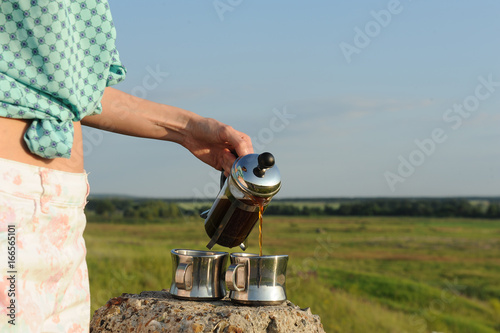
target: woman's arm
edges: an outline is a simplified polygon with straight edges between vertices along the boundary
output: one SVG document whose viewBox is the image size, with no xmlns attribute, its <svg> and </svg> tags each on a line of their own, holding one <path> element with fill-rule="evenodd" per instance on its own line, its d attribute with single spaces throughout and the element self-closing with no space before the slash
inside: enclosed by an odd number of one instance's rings
<svg viewBox="0 0 500 333">
<path fill-rule="evenodd" d="M 102 98 L 102 114 L 89 116 L 82 119 L 82 124 L 93 127 L 113 132 L 127 135 L 175 142 L 185 147 L 195 156 L 202 161 L 219 170 L 229 171 L 236 157 L 230 152 L 234 151 L 237 155 L 242 156 L 253 152 L 253 148 L 249 137 L 245 134 L 236 130 L 231 127 L 211 118 L 205 118 L 187 110 L 142 99 L 113 88 L 107 87 Z"/>
</svg>

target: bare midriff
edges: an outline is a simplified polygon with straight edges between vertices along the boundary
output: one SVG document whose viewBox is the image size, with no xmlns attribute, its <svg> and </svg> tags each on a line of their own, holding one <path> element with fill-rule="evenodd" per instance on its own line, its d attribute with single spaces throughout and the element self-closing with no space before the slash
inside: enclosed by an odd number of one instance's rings
<svg viewBox="0 0 500 333">
<path fill-rule="evenodd" d="M 30 152 L 23 138 L 25 132 L 31 122 L 30 120 L 15 119 L 0 117 L 0 158 L 6 159 L 52 169 L 75 173 L 80 173 L 84 171 L 83 151 L 82 140 L 82 132 L 80 122 L 74 122 L 74 140 L 70 159 L 64 158 L 60 158 L 48 159 L 42 158 Z"/>
</svg>

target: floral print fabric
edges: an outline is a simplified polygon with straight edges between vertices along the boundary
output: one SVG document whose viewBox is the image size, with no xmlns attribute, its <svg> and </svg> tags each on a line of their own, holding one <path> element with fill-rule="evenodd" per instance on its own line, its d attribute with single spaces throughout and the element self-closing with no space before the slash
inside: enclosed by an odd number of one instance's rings
<svg viewBox="0 0 500 333">
<path fill-rule="evenodd" d="M 31 152 L 45 158 L 70 157 L 73 140 L 73 122 L 81 120 L 84 116 L 98 113 L 102 110 L 100 102 L 105 87 L 115 84 L 124 79 L 126 71 L 120 62 L 115 45 L 116 34 L 107 0 L 1 0 L 0 8 L 0 116 L 33 120 L 24 137 Z"/>
<path fill-rule="evenodd" d="M 68 173 L 7 160 L 0 158 L 0 265 L 2 277 L 0 281 L 0 332 L 61 332 L 84 333 L 89 331 L 90 311 L 90 299 L 87 267 L 85 259 L 86 251 L 85 243 L 82 237 L 86 222 L 83 210 L 88 193 L 87 174 Z M 16 237 L 14 257 L 9 258 L 8 251 L 12 234 Z M 15 305 L 15 315 L 9 317 L 12 299 Z M 13 318 L 15 325 L 9 323 Z"/>
</svg>

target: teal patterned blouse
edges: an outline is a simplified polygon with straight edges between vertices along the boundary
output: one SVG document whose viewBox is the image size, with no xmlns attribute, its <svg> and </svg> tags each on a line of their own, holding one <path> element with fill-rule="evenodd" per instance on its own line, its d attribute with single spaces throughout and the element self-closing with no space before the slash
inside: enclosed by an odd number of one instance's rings
<svg viewBox="0 0 500 333">
<path fill-rule="evenodd" d="M 0 6 L 0 116 L 9 118 L 32 119 L 31 125 L 23 137 L 31 152 L 44 158 L 70 157 L 74 131 L 72 122 L 81 120 L 84 116 L 101 113 L 101 99 L 105 87 L 118 83 L 125 78 L 125 68 L 121 65 L 115 45 L 115 31 L 107 0 L 2 0 Z"/>
</svg>

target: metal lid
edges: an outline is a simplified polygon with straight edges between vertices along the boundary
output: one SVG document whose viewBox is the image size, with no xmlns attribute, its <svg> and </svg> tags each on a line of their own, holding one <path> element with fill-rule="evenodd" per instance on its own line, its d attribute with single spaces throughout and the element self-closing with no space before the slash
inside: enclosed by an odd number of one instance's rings
<svg viewBox="0 0 500 333">
<path fill-rule="evenodd" d="M 281 179 L 279 170 L 275 165 L 274 156 L 270 153 L 266 152 L 261 154 L 250 154 L 237 158 L 232 167 L 231 171 L 231 175 L 236 184 L 245 192 L 255 196 L 264 197 L 270 197 L 276 194 L 281 189 Z"/>
</svg>

